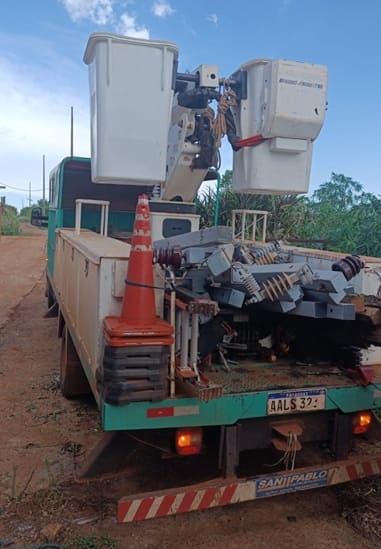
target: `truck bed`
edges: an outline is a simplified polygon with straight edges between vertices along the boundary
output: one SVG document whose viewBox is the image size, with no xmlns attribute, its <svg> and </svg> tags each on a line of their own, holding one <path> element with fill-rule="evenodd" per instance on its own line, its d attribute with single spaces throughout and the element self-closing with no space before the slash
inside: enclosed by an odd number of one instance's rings
<svg viewBox="0 0 381 549">
<path fill-rule="evenodd" d="M 224 370 L 222 365 L 215 365 L 205 373 L 210 381 L 223 387 L 224 394 L 232 394 L 280 389 L 292 389 L 322 386 L 327 387 L 344 387 L 353 386 L 353 380 L 337 367 L 325 364 L 314 365 L 297 363 L 290 361 L 286 361 L 274 363 L 244 360 L 236 365 L 231 365 L 231 371 Z"/>
</svg>

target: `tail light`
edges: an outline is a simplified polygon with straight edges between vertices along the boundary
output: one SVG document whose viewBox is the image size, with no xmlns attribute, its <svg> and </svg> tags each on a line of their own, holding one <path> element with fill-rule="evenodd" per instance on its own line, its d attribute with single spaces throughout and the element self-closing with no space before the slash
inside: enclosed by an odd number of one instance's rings
<svg viewBox="0 0 381 549">
<path fill-rule="evenodd" d="M 199 454 L 201 450 L 202 444 L 202 428 L 198 427 L 193 427 L 189 428 L 182 428 L 176 430 L 175 439 L 176 450 L 179 455 L 192 455 Z"/>
<path fill-rule="evenodd" d="M 352 425 L 353 429 L 353 433 L 357 435 L 366 433 L 369 429 L 371 425 L 372 421 L 372 415 L 370 412 L 366 411 L 364 412 L 360 412 L 354 415 Z"/>
</svg>

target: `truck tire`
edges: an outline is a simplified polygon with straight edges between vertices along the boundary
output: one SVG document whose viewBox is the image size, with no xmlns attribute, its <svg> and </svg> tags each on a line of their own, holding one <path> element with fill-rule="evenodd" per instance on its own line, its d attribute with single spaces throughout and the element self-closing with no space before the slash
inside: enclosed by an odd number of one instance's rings
<svg viewBox="0 0 381 549">
<path fill-rule="evenodd" d="M 45 297 L 47 298 L 47 304 L 49 310 L 56 302 L 55 296 L 53 290 L 49 281 L 47 277 L 46 279 L 45 293 Z"/>
<path fill-rule="evenodd" d="M 60 381 L 61 391 L 64 397 L 68 398 L 72 398 L 92 393 L 91 392 L 90 386 L 75 348 L 69 331 L 64 325 L 61 342 L 60 365 Z"/>
</svg>

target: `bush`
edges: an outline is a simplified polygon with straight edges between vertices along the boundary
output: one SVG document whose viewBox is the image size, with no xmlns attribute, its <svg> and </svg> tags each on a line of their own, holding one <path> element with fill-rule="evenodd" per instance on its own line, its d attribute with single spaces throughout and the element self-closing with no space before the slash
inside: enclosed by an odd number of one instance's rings
<svg viewBox="0 0 381 549">
<path fill-rule="evenodd" d="M 1 226 L 1 234 L 10 236 L 17 235 L 21 235 L 21 229 L 19 221 L 16 214 L 10 209 L 6 207 L 4 213 L 3 211 Z"/>
</svg>

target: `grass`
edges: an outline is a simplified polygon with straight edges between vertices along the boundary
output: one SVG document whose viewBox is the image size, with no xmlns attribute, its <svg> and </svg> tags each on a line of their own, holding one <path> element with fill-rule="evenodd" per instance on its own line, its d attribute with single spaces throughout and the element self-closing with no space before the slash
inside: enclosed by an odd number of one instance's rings
<svg viewBox="0 0 381 549">
<path fill-rule="evenodd" d="M 64 549 L 118 549 L 119 544 L 107 535 L 103 536 L 90 535 L 88 536 L 78 536 L 70 540 L 64 545 Z"/>
<path fill-rule="evenodd" d="M 381 538 L 381 478 L 376 476 L 343 485 L 337 489 L 337 494 L 341 509 L 342 514 L 351 525 L 365 537 L 374 541 L 380 544 Z"/>
<path fill-rule="evenodd" d="M 16 236 L 21 234 L 21 229 L 19 221 L 17 217 L 12 215 L 3 215 L 2 218 L 1 229 L 0 233 L 1 235 L 12 236 Z"/>
</svg>

